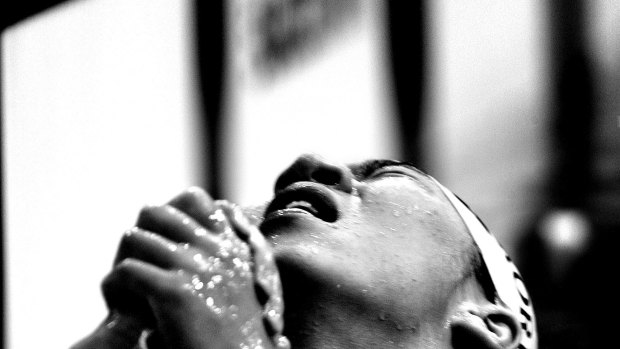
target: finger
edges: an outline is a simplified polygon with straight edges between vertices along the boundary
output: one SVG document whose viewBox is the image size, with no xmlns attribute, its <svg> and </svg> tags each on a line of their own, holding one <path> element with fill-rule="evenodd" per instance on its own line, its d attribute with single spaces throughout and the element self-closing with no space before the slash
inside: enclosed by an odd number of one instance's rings
<svg viewBox="0 0 620 349">
<path fill-rule="evenodd" d="M 120 262 L 104 280 L 102 287 L 105 297 L 111 297 L 113 301 L 117 301 L 116 297 L 129 293 L 134 299 L 139 298 L 143 301 L 152 298 L 158 299 L 169 298 L 182 289 L 184 284 L 179 277 L 185 274 L 181 271 L 169 271 L 143 261 L 131 258 L 127 258 Z"/>
<path fill-rule="evenodd" d="M 275 261 L 271 248 L 262 234 L 256 225 L 251 224 L 239 206 L 228 203 L 221 203 L 221 206 L 225 212 L 235 233 L 243 240 L 249 243 L 256 267 L 255 272 L 259 278 L 266 272 L 271 273 L 275 271 Z"/>
<path fill-rule="evenodd" d="M 216 232 L 221 232 L 224 228 L 224 218 L 219 210 L 215 205 L 213 199 L 202 189 L 198 187 L 191 187 L 171 200 L 168 204 L 183 212 L 192 218 L 197 222 L 209 230 Z"/>
<path fill-rule="evenodd" d="M 264 213 L 270 201 L 266 201 L 266 202 L 259 204 L 251 206 L 245 206 L 241 208 L 244 214 L 252 225 L 259 226 L 262 222 L 264 218 Z"/>
<path fill-rule="evenodd" d="M 104 278 L 101 284 L 101 290 L 107 307 L 111 313 L 116 313 L 132 317 L 138 319 L 148 327 L 155 323 L 155 319 L 147 299 L 143 295 L 141 291 L 137 293 L 128 288 L 125 282 L 126 278 L 119 273 L 119 264 Z"/>
<path fill-rule="evenodd" d="M 166 205 L 164 206 L 148 206 L 143 208 L 140 212 L 136 225 L 140 228 L 157 233 L 173 241 L 180 243 L 196 243 L 201 241 L 210 235 L 207 230 L 192 218 L 179 210 L 171 206 Z"/>
<path fill-rule="evenodd" d="M 122 238 L 120 244 L 114 263 L 116 265 L 128 258 L 138 259 L 165 269 L 189 269 L 193 268 L 195 263 L 191 258 L 197 252 L 195 248 L 188 244 L 180 244 L 172 241 L 160 235 L 135 227 L 125 233 Z"/>
<path fill-rule="evenodd" d="M 281 282 L 272 251 L 270 247 L 262 234 L 256 226 L 250 223 L 241 210 L 240 207 L 224 203 L 222 206 L 225 211 L 234 230 L 240 237 L 244 237 L 245 241 L 250 245 L 254 262 L 254 287 L 257 299 L 264 310 L 264 324 L 268 332 L 273 334 L 282 332 L 284 323 L 282 316 L 284 309 L 284 304 L 282 298 Z"/>
<path fill-rule="evenodd" d="M 251 231 L 250 229 L 253 225 L 249 221 L 239 206 L 233 203 L 223 200 L 219 200 L 215 202 L 217 207 L 221 208 L 230 225 L 232 226 L 233 230 L 240 239 L 248 243 L 250 236 Z"/>
</svg>

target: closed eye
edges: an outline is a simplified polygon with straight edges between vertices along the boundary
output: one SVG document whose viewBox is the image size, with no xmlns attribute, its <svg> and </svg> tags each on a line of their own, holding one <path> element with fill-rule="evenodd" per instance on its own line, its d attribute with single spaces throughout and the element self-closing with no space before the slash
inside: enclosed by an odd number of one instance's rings
<svg viewBox="0 0 620 349">
<path fill-rule="evenodd" d="M 401 167 L 386 167 L 376 170 L 366 178 L 370 180 L 388 177 L 406 177 L 415 180 L 417 180 L 411 172 Z"/>
<path fill-rule="evenodd" d="M 414 181 L 417 186 L 430 193 L 434 191 L 426 184 L 427 175 L 415 168 L 405 163 L 393 164 L 395 163 L 389 163 L 376 167 L 373 171 L 369 173 L 365 179 L 367 181 L 373 181 L 388 178 L 405 178 Z"/>
</svg>

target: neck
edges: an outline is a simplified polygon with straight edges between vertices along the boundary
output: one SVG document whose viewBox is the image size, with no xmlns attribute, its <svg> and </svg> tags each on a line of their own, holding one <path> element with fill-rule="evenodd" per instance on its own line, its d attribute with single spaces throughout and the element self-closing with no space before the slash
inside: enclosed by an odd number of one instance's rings
<svg viewBox="0 0 620 349">
<path fill-rule="evenodd" d="M 390 311 L 372 302 L 372 297 L 362 294 L 358 295 L 347 293 L 343 288 L 333 287 L 323 287 L 307 283 L 299 282 L 292 288 L 285 289 L 285 334 L 291 341 L 293 348 L 414 348 L 422 348 L 420 334 L 427 331 L 420 327 L 419 323 L 413 318 L 400 316 L 397 312 Z"/>
</svg>

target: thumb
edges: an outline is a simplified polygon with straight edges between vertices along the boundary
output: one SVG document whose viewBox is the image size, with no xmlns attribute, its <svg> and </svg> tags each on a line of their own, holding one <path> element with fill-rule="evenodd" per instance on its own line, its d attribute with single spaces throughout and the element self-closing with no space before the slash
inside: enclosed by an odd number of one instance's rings
<svg viewBox="0 0 620 349">
<path fill-rule="evenodd" d="M 141 320 L 122 314 L 115 312 L 111 312 L 108 316 L 92 333 L 72 346 L 70 349 L 132 349 L 136 347 L 142 334 L 144 327 Z"/>
</svg>

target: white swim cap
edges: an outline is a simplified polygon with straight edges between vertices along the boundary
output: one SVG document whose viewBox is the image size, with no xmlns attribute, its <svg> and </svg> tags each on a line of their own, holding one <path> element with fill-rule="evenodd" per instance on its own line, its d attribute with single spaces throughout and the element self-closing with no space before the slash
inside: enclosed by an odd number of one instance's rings
<svg viewBox="0 0 620 349">
<path fill-rule="evenodd" d="M 522 278 L 515 265 L 496 239 L 488 230 L 482 222 L 463 201 L 433 178 L 432 178 L 447 197 L 463 220 L 474 240 L 480 252 L 494 286 L 496 298 L 513 311 L 518 317 L 522 331 L 518 349 L 537 349 L 537 334 L 535 317 L 531 300 L 526 289 Z"/>
</svg>

